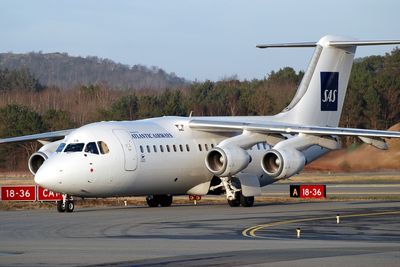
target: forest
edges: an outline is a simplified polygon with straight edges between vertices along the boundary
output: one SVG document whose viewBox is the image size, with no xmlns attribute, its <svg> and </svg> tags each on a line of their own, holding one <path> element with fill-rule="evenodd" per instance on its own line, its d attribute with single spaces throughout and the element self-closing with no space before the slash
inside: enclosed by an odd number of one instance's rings
<svg viewBox="0 0 400 267">
<path fill-rule="evenodd" d="M 71 56 L 66 53 L 51 53 L 31 52 L 26 54 L 0 53 L 0 69 L 16 70 L 27 69 L 35 76 L 42 85 L 47 86 L 55 86 L 66 89 L 71 89 L 78 85 L 105 84 L 113 88 L 117 88 L 122 90 L 151 88 L 155 90 L 170 88 L 179 88 L 189 83 L 185 79 L 178 77 L 173 73 L 166 73 L 164 70 L 157 67 L 148 67 L 141 65 L 137 65 L 131 66 L 118 63 L 108 59 L 104 59 L 92 56 L 85 57 Z"/>
<path fill-rule="evenodd" d="M 263 80 L 242 81 L 231 79 L 216 81 L 186 82 L 180 86 L 162 89 L 149 87 L 145 88 L 132 88 L 121 90 L 119 86 L 114 87 L 102 82 L 85 85 L 76 85 L 67 90 L 59 86 L 42 84 L 32 71 L 26 68 L 16 69 L 0 68 L 0 137 L 16 136 L 78 127 L 91 122 L 106 120 L 131 120 L 168 115 L 187 116 L 191 113 L 195 116 L 238 115 L 270 115 L 280 112 L 291 100 L 304 73 L 294 71 L 290 66 L 270 73 Z M 353 67 L 340 124 L 343 127 L 386 129 L 400 121 L 400 49 L 394 49 L 391 53 L 381 56 L 373 56 L 357 59 Z M 27 171 L 27 157 L 40 146 L 36 141 L 27 143 L 0 146 L 0 171 Z M 344 143 L 355 142 L 355 139 L 345 139 Z"/>
</svg>

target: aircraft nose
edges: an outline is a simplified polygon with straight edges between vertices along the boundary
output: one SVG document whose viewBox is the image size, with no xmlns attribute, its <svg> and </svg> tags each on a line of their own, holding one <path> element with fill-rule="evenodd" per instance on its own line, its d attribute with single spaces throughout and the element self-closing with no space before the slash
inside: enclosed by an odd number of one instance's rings
<svg viewBox="0 0 400 267">
<path fill-rule="evenodd" d="M 54 169 L 51 165 L 48 164 L 47 165 L 45 161 L 44 163 L 39 169 L 36 173 L 34 179 L 35 183 L 46 189 L 54 190 L 57 185 L 56 178 L 55 180 L 54 174 L 55 176 Z"/>
</svg>

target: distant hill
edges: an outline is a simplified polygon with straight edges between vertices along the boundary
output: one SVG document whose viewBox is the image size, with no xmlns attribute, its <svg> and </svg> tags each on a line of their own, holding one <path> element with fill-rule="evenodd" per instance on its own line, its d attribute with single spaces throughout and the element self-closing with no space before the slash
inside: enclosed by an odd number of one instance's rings
<svg viewBox="0 0 400 267">
<path fill-rule="evenodd" d="M 124 89 L 132 88 L 139 89 L 160 89 L 181 87 L 187 85 L 189 82 L 182 78 L 178 77 L 173 73 L 167 73 L 162 69 L 155 67 L 149 68 L 145 66 L 139 65 L 130 66 L 117 63 L 108 59 L 103 59 L 96 57 L 76 57 L 70 56 L 66 53 L 36 53 L 32 52 L 26 54 L 0 53 L 0 69 L 18 70 L 23 68 L 27 69 L 38 79 L 41 84 L 48 86 L 54 85 L 63 88 L 70 88 L 79 85 L 99 84 L 103 83 L 115 88 Z"/>
</svg>

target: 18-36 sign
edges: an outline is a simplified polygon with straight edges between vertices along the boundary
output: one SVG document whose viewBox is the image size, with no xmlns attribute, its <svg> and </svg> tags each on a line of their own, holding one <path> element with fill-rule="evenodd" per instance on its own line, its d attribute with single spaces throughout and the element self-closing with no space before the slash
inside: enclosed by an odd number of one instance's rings
<svg viewBox="0 0 400 267">
<path fill-rule="evenodd" d="M 290 197 L 299 198 L 325 198 L 326 196 L 326 185 L 290 185 Z"/>
<path fill-rule="evenodd" d="M 34 186 L 2 186 L 1 189 L 1 199 L 11 201 L 9 200 L 26 201 L 35 201 L 36 199 L 36 186 L 32 185 Z"/>
</svg>

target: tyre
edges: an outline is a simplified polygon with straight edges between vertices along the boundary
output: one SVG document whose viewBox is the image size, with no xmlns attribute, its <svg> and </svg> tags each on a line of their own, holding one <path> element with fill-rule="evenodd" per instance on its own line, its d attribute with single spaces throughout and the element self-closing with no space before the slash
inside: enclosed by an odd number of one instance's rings
<svg viewBox="0 0 400 267">
<path fill-rule="evenodd" d="M 57 201 L 57 211 L 60 212 L 65 212 L 66 208 L 65 210 L 65 203 L 64 205 L 63 201 Z"/>
<path fill-rule="evenodd" d="M 65 211 L 70 213 L 71 212 L 75 211 L 74 210 L 74 202 L 70 200 L 68 201 L 66 201 L 65 207 Z"/>
<path fill-rule="evenodd" d="M 240 206 L 240 192 L 235 192 L 235 199 L 229 200 L 228 198 L 228 202 L 229 206 L 233 207 L 237 207 Z"/>
<path fill-rule="evenodd" d="M 240 195 L 240 204 L 244 207 L 252 207 L 254 204 L 254 196 L 246 197 L 241 194 Z"/>
<path fill-rule="evenodd" d="M 158 207 L 160 203 L 159 198 L 156 196 L 150 195 L 152 196 L 147 196 L 146 199 L 147 205 L 150 207 Z"/>
<path fill-rule="evenodd" d="M 158 196 L 159 198 L 159 202 L 162 207 L 168 207 L 172 205 L 173 200 L 173 196 L 171 195 L 162 195 Z"/>
<path fill-rule="evenodd" d="M 236 198 L 237 199 L 229 200 L 228 201 L 229 206 L 233 207 L 237 207 L 240 206 L 240 200 Z"/>
</svg>

